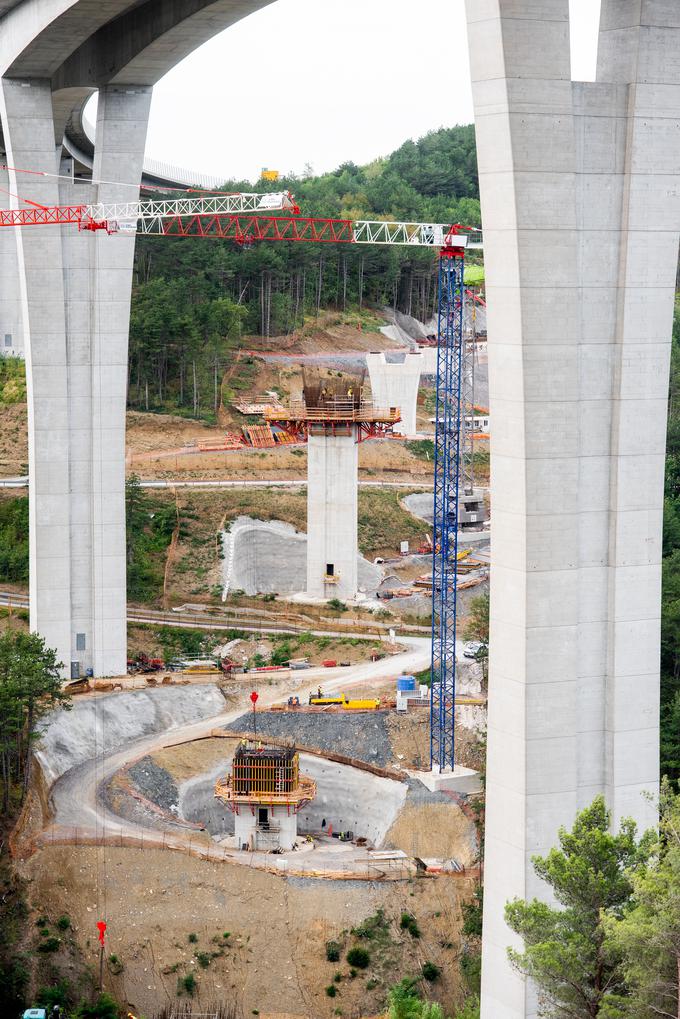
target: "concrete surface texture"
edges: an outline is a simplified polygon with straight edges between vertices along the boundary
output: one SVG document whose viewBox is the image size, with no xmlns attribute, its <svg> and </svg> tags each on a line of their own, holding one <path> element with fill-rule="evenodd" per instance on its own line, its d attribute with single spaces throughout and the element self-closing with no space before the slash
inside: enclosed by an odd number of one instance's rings
<svg viewBox="0 0 680 1019">
<path fill-rule="evenodd" d="M 120 693 L 109 696 L 97 696 L 75 701 L 70 711 L 58 710 L 46 719 L 45 728 L 36 753 L 48 785 L 79 764 L 104 756 L 143 737 L 165 732 L 188 724 L 219 715 L 225 708 L 224 699 L 216 685 L 201 685 Z"/>
<path fill-rule="evenodd" d="M 81 235 L 76 229 L 47 227 L 16 231 L 16 251 L 28 382 L 31 624 L 57 652 L 68 676 L 71 661 L 79 661 L 81 673 L 91 667 L 98 676 L 125 672 L 126 614 L 125 574 L 124 451 L 128 324 L 134 236 Z M 14 166 L 57 170 L 50 83 L 2 79 L 2 123 L 8 161 Z M 139 172 L 144 146 L 151 90 L 103 88 L 100 93 L 95 175 L 110 181 L 123 181 Z M 49 204 L 74 204 L 93 200 L 112 201 L 130 197 L 130 188 L 109 184 L 96 187 L 10 172 L 10 191 Z"/>
<path fill-rule="evenodd" d="M 570 81 L 569 0 L 466 0 L 478 146 L 487 281 L 490 391 L 493 413 L 491 641 L 482 999 L 482 1019 L 516 1019 L 537 1015 L 535 994 L 509 966 L 505 948 L 515 942 L 502 917 L 507 899 L 547 894 L 532 871 L 531 856 L 553 846 L 559 824 L 570 825 L 577 810 L 604 791 L 615 820 L 632 815 L 643 828 L 655 822 L 655 808 L 642 794 L 658 789 L 660 563 L 668 370 L 680 223 L 680 133 L 680 8 L 663 0 L 634 3 L 603 0 L 597 82 Z"/>
<path fill-rule="evenodd" d="M 297 815 L 288 811 L 284 805 L 271 805 L 260 808 L 266 812 L 267 821 L 261 825 L 258 821 L 258 806 L 254 807 L 255 813 L 251 812 L 251 807 L 242 807 L 234 817 L 234 823 L 236 847 L 242 849 L 244 845 L 251 849 L 268 851 L 278 848 L 285 852 L 293 849 L 297 839 Z"/>
<path fill-rule="evenodd" d="M 366 357 L 371 386 L 373 404 L 377 407 L 399 407 L 401 414 L 401 421 L 394 427 L 394 431 L 400 434 L 411 436 L 416 435 L 416 412 L 420 378 L 423 368 L 423 356 L 418 352 L 405 353 L 399 361 L 387 361 L 384 352 L 369 352 Z"/>
<path fill-rule="evenodd" d="M 15 231 L 8 229 L 2 229 L 0 236 L 0 356 L 18 356 L 23 357 L 24 351 L 21 294 L 20 296 Z M 0 172 L 0 188 L 2 188 L 0 203 L 4 206 L 9 203 L 5 201 L 9 187 L 9 173 L 4 167 Z"/>
<path fill-rule="evenodd" d="M 224 561 L 224 593 L 242 589 L 248 596 L 263 593 L 292 594 L 305 591 L 307 572 L 307 535 L 282 521 L 262 521 L 249 517 L 238 517 L 232 522 L 230 530 L 223 534 Z M 372 596 L 381 584 L 383 570 L 357 553 L 357 590 Z"/>
<path fill-rule="evenodd" d="M 121 674 L 125 669 L 124 420 L 130 290 L 134 237 L 79 233 L 75 226 L 4 231 L 0 244 L 0 351 L 25 352 L 28 385 L 29 427 L 31 624 L 57 652 L 68 676 L 73 661 L 98 675 Z M 48 205 L 134 200 L 141 175 L 151 86 L 171 67 L 212 35 L 262 6 L 266 0 L 221 0 L 176 6 L 151 1 L 142 9 L 123 0 L 94 5 L 84 0 L 9 0 L 0 4 L 0 109 L 3 161 L 11 167 L 0 180 L 16 206 L 19 198 Z M 113 182 L 96 186 L 17 171 L 67 172 L 71 163 L 63 160 L 65 133 L 95 89 L 100 97 L 92 169 L 93 179 Z"/>
<path fill-rule="evenodd" d="M 312 598 L 351 600 L 356 597 L 358 586 L 357 561 L 358 537 L 358 440 L 353 428 L 349 435 L 310 435 L 308 439 L 307 568 L 307 594 Z"/>
<path fill-rule="evenodd" d="M 317 797 L 302 809 L 299 820 L 300 831 L 319 832 L 332 826 L 333 831 L 350 830 L 357 836 L 365 836 L 377 846 L 381 846 L 385 836 L 404 804 L 408 790 L 406 783 L 370 774 L 362 770 L 307 754 L 300 754 L 300 770 L 317 782 Z"/>
</svg>

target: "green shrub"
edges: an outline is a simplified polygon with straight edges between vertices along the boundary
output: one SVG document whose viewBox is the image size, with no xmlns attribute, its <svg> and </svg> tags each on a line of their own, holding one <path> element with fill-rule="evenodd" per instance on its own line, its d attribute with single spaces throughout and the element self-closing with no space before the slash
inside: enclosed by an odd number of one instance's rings
<svg viewBox="0 0 680 1019">
<path fill-rule="evenodd" d="M 335 983 L 339 983 L 341 982 L 343 977 L 342 973 L 339 971 L 334 974 L 334 978 L 333 979 Z"/>
<path fill-rule="evenodd" d="M 430 982 L 436 981 L 441 976 L 441 969 L 437 965 L 430 961 L 426 961 L 422 966 L 421 971 L 424 979 Z"/>
<path fill-rule="evenodd" d="M 72 1019 L 118 1019 L 119 1013 L 117 1004 L 113 997 L 105 992 L 100 994 L 97 1000 L 93 1005 L 82 1001 L 78 1007 L 72 1015 Z"/>
<path fill-rule="evenodd" d="M 432 462 L 434 458 L 434 444 L 433 440 L 427 439 L 408 441 L 405 444 L 405 449 L 419 459 Z"/>
<path fill-rule="evenodd" d="M 208 968 L 211 962 L 211 954 L 204 952 L 197 952 L 196 958 L 199 964 L 203 968 Z"/>
<path fill-rule="evenodd" d="M 197 943 L 199 939 L 197 934 L 193 932 L 189 933 L 188 938 L 187 937 L 188 942 L 193 944 Z"/>
<path fill-rule="evenodd" d="M 0 581 L 20 582 L 28 580 L 28 497 L 22 496 L 0 503 Z M 39 918 L 47 924 L 46 918 Z M 37 925 L 42 925 L 37 921 Z"/>
<path fill-rule="evenodd" d="M 325 988 L 325 992 L 327 996 L 332 998 L 336 996 L 338 992 L 335 984 L 331 984 Z"/>
<path fill-rule="evenodd" d="M 332 609 L 339 612 L 346 612 L 347 608 L 346 604 L 340 600 L 336 596 L 328 601 L 328 606 Z"/>
<path fill-rule="evenodd" d="M 68 1009 L 73 1003 L 73 992 L 70 984 L 67 979 L 63 979 L 49 987 L 41 987 L 38 992 L 35 1000 L 39 1003 L 39 1007 L 47 1008 L 48 1012 L 55 1006 L 59 1006 L 63 1010 Z"/>
<path fill-rule="evenodd" d="M 326 959 L 330 962 L 337 962 L 340 958 L 340 945 L 334 941 L 328 941 L 326 944 Z"/>
<path fill-rule="evenodd" d="M 189 973 L 183 977 L 179 977 L 177 983 L 177 994 L 187 993 L 192 998 L 197 988 L 197 982 L 193 973 Z"/>
<path fill-rule="evenodd" d="M 55 952 L 60 948 L 61 940 L 55 936 L 48 936 L 37 946 L 37 951 L 45 954 Z"/>
<path fill-rule="evenodd" d="M 123 964 L 119 957 L 115 954 L 111 954 L 108 960 L 110 972 L 114 975 L 118 975 L 123 972 L 124 968 Z"/>
<path fill-rule="evenodd" d="M 366 969 L 370 963 L 370 953 L 363 947 L 356 946 L 350 949 L 347 954 L 347 962 L 353 967 L 357 969 Z"/>
<path fill-rule="evenodd" d="M 482 937 L 483 894 L 482 887 L 478 886 L 475 891 L 474 901 L 462 904 L 463 924 L 462 931 L 465 936 L 470 937 Z"/>
<path fill-rule="evenodd" d="M 464 952 L 460 960 L 460 969 L 469 989 L 472 994 L 479 994 L 481 987 L 481 953 Z"/>
<path fill-rule="evenodd" d="M 65 915 L 60 916 L 56 922 L 56 925 L 59 930 L 64 931 L 68 929 L 71 925 L 71 921 L 69 915 L 63 914 Z"/>
<path fill-rule="evenodd" d="M 375 914 L 364 919 L 362 923 L 352 929 L 351 933 L 358 938 L 371 940 L 375 939 L 378 935 L 387 931 L 388 925 L 388 921 L 382 908 L 378 908 Z"/>
<path fill-rule="evenodd" d="M 411 913 L 403 912 L 401 916 L 400 925 L 401 929 L 409 932 L 413 938 L 417 939 L 420 938 L 421 934 L 416 918 Z"/>
</svg>

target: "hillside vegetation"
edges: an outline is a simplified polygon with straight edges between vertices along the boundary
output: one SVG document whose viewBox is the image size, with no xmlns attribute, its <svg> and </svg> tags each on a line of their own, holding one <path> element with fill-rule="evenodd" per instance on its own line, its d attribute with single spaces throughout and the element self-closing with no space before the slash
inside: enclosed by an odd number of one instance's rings
<svg viewBox="0 0 680 1019">
<path fill-rule="evenodd" d="M 430 250 L 298 243 L 263 243 L 243 248 L 232 242 L 191 238 L 161 239 L 148 236 L 138 238 L 130 332 L 129 405 L 141 410 L 170 410 L 212 420 L 218 408 L 221 379 L 239 347 L 249 347 L 249 333 L 272 337 L 289 334 L 326 309 L 357 312 L 369 306 L 392 306 L 425 320 L 433 313 L 436 296 L 436 263 Z M 302 214 L 347 219 L 377 219 L 480 224 L 474 129 L 471 125 L 438 130 L 415 142 L 408 141 L 389 156 L 362 167 L 349 162 L 322 176 L 287 177 L 276 183 L 258 182 L 256 191 L 289 189 L 300 203 Z M 247 181 L 227 181 L 225 191 L 253 191 L 253 186 Z M 238 389 L 236 378 L 229 385 Z"/>
</svg>

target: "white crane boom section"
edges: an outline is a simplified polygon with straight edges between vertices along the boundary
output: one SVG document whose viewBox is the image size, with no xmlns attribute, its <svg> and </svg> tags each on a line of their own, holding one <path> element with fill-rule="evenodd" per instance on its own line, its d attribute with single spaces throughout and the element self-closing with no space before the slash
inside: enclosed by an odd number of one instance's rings
<svg viewBox="0 0 680 1019">
<path fill-rule="evenodd" d="M 83 220 L 88 219 L 95 223 L 126 224 L 140 221 L 200 215 L 223 215 L 246 213 L 268 213 L 274 211 L 294 211 L 297 207 L 293 198 L 287 191 L 275 193 L 238 193 L 210 196 L 190 196 L 177 199 L 163 200 L 136 201 L 124 203 L 102 203 L 92 204 L 84 207 Z"/>
<path fill-rule="evenodd" d="M 369 221 L 355 221 L 354 226 L 354 243 L 366 244 L 419 246 L 440 248 L 446 246 L 475 248 L 482 247 L 482 230 L 465 231 L 457 227 L 455 232 L 449 224 L 442 224 L 407 222 Z"/>
</svg>

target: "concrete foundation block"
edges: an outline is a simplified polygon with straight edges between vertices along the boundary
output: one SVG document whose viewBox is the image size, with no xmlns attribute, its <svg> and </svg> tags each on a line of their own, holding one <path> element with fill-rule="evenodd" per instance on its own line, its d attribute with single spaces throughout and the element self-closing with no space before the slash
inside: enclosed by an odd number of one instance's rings
<svg viewBox="0 0 680 1019">
<path fill-rule="evenodd" d="M 418 780 L 432 792 L 443 792 L 475 793 L 483 791 L 479 772 L 462 766 L 458 765 L 453 769 L 448 768 L 440 770 L 435 767 L 432 771 L 409 771 L 410 775 Z"/>
</svg>

